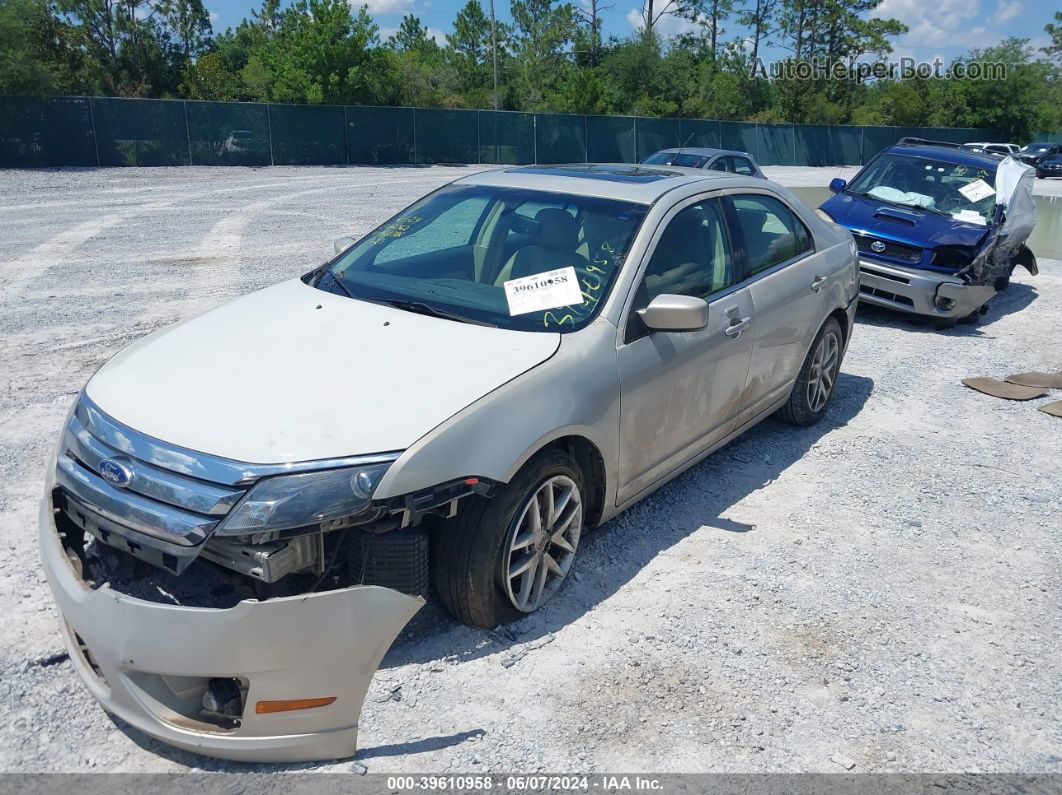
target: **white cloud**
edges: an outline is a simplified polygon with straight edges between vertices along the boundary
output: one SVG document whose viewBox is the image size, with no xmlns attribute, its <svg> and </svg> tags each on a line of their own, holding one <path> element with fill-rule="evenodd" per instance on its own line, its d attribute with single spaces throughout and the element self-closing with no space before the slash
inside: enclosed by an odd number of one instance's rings
<svg viewBox="0 0 1062 795">
<path fill-rule="evenodd" d="M 356 13 L 363 5 L 368 6 L 368 12 L 372 15 L 403 14 L 412 13 L 414 9 L 414 0 L 348 0 L 352 8 Z"/>
<path fill-rule="evenodd" d="M 926 48 L 957 48 L 963 51 L 992 44 L 998 39 L 998 34 L 984 25 L 973 25 L 981 12 L 979 0 L 885 0 L 871 15 L 877 18 L 894 18 L 908 26 L 909 32 L 898 39 L 898 45 L 894 45 L 894 52 L 920 58 L 924 56 Z M 1008 5 L 1007 0 L 1000 0 L 1000 6 Z M 1016 5 L 1021 6 L 1020 0 L 1010 0 Z"/>
<path fill-rule="evenodd" d="M 681 34 L 695 32 L 700 27 L 692 21 L 671 14 L 659 17 L 654 27 L 658 35 L 665 39 Z M 632 29 L 637 30 L 644 26 L 644 22 L 640 8 L 631 8 L 626 15 L 626 19 Z"/>
<path fill-rule="evenodd" d="M 992 18 L 993 24 L 1001 24 L 1005 23 L 1019 15 L 1024 9 L 1022 0 L 998 0 L 996 11 Z"/>
</svg>

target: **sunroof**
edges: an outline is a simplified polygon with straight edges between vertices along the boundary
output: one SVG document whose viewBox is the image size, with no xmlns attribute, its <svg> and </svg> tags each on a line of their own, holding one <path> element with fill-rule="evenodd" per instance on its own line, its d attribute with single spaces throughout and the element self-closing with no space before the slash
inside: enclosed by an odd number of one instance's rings
<svg viewBox="0 0 1062 795">
<path fill-rule="evenodd" d="M 557 176 L 566 176 L 615 182 L 636 183 L 648 183 L 681 175 L 683 173 L 659 168 L 649 168 L 638 165 L 601 165 L 591 164 L 583 165 L 544 166 L 533 166 L 511 169 L 512 173 L 542 174 Z"/>
</svg>

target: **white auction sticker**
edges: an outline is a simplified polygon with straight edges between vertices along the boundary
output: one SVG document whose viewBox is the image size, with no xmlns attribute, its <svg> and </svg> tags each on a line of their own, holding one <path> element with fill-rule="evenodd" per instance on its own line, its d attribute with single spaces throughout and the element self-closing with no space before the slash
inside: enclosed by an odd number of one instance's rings
<svg viewBox="0 0 1062 795">
<path fill-rule="evenodd" d="M 514 316 L 537 311 L 543 311 L 569 305 L 581 304 L 583 300 L 582 293 L 574 267 L 562 268 L 504 282 L 504 288 L 510 315 Z"/>
<path fill-rule="evenodd" d="M 977 202 L 995 194 L 995 189 L 982 180 L 978 179 L 958 189 L 961 194 L 971 202 Z"/>
</svg>

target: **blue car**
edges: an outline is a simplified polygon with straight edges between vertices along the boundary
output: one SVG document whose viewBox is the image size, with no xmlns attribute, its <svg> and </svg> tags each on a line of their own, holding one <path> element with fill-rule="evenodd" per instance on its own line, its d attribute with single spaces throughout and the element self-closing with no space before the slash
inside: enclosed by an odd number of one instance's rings
<svg viewBox="0 0 1062 795">
<path fill-rule="evenodd" d="M 821 205 L 818 212 L 827 219 L 850 229 L 860 253 L 861 302 L 930 317 L 944 326 L 985 311 L 987 300 L 1008 286 L 1011 272 L 1018 263 L 1036 274 L 1035 257 L 1024 244 L 1036 220 L 1031 196 L 1033 172 L 1017 161 L 989 153 L 973 152 L 958 145 L 906 138 L 876 155 L 849 183 L 835 178 L 829 185 L 835 195 Z M 1008 208 L 997 202 L 996 176 L 1003 163 L 1007 171 Z"/>
</svg>

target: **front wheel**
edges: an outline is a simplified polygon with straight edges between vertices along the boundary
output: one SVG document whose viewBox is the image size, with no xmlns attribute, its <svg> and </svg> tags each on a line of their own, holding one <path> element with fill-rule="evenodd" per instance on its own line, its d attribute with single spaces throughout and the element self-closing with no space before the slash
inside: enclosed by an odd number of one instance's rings
<svg viewBox="0 0 1062 795">
<path fill-rule="evenodd" d="M 585 486 L 580 468 L 570 455 L 560 449 L 547 449 L 534 456 L 509 483 L 502 486 L 492 498 L 469 497 L 455 521 L 439 527 L 433 540 L 432 567 L 436 590 L 448 610 L 458 619 L 473 626 L 492 627 L 535 611 L 556 594 L 572 567 L 583 530 Z"/>
<path fill-rule="evenodd" d="M 788 401 L 778 412 L 778 417 L 789 424 L 807 426 L 817 423 L 825 413 L 835 388 L 843 353 L 843 347 L 841 326 L 835 318 L 831 317 L 826 321 L 812 345 L 802 366 Z"/>
</svg>

